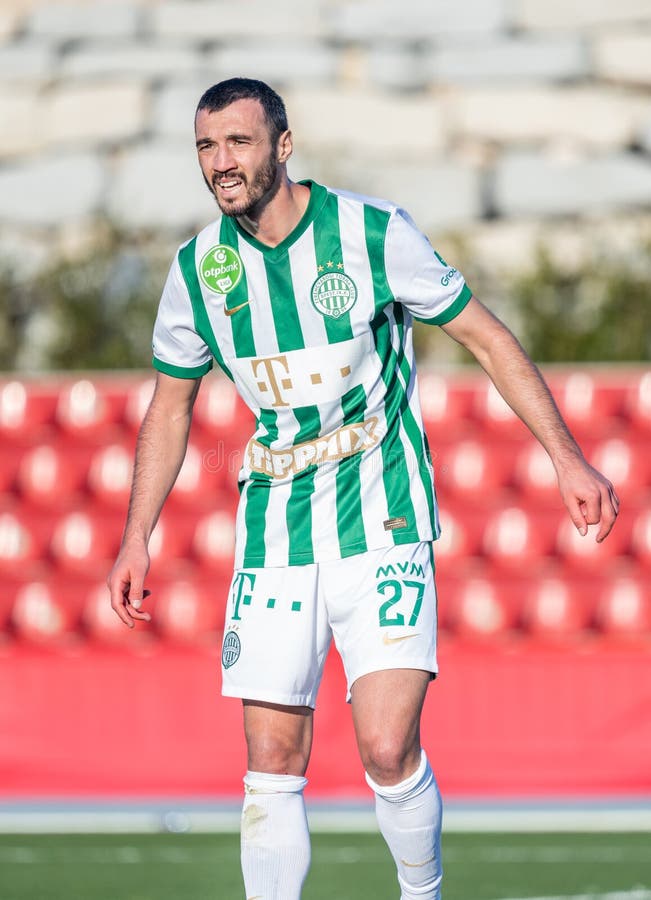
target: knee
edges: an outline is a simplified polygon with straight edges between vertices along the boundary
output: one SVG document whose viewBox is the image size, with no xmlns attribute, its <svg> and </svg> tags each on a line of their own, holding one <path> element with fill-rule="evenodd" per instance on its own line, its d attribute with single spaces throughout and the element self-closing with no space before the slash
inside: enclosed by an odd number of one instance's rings
<svg viewBox="0 0 651 900">
<path fill-rule="evenodd" d="M 309 753 L 300 741 L 296 742 L 287 740 L 282 736 L 269 733 L 261 733 L 253 735 L 249 735 L 247 740 L 248 746 L 248 767 L 250 771 L 262 772 L 270 774 L 295 775 L 300 776 L 304 775 L 307 768 Z"/>
<path fill-rule="evenodd" d="M 418 767 L 420 760 L 420 746 L 414 746 L 390 735 L 381 735 L 363 742 L 360 746 L 360 755 L 366 771 L 373 781 L 385 785 L 392 785 L 397 784 L 411 775 Z"/>
</svg>

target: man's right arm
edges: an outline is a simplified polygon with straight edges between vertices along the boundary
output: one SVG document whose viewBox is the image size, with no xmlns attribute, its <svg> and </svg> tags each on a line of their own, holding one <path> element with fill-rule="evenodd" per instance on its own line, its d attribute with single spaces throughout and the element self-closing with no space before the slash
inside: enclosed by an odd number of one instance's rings
<svg viewBox="0 0 651 900">
<path fill-rule="evenodd" d="M 149 614 L 139 611 L 143 596 L 144 579 L 149 568 L 148 542 L 165 501 L 176 480 L 185 456 L 194 403 L 201 379 L 175 378 L 158 372 L 153 396 L 139 432 L 136 448 L 134 470 L 128 513 L 120 552 L 107 581 L 110 590 L 112 607 L 123 622 L 132 628 L 135 620 L 150 620 Z"/>
</svg>

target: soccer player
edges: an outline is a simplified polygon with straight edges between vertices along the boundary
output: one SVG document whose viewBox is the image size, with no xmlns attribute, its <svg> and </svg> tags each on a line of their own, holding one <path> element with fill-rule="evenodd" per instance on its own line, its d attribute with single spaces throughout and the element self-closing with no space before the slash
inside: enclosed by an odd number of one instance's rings
<svg viewBox="0 0 651 900">
<path fill-rule="evenodd" d="M 309 865 L 310 847 L 303 796 L 312 737 L 313 708 L 331 636 L 343 659 L 359 752 L 376 800 L 378 824 L 395 861 L 402 900 L 433 900 L 441 895 L 441 798 L 418 732 L 428 682 L 436 675 L 436 599 L 432 542 L 440 532 L 430 459 L 420 411 L 412 341 L 413 318 L 439 326 L 474 355 L 505 399 L 546 449 L 556 469 L 561 496 L 577 529 L 586 536 L 589 524 L 598 524 L 597 542 L 609 535 L 619 504 L 611 483 L 589 465 L 566 427 L 541 376 L 510 331 L 472 295 L 461 274 L 438 256 L 407 214 L 393 204 L 308 182 L 292 183 L 285 168 L 293 147 L 283 101 L 270 87 L 256 80 L 234 78 L 211 87 L 200 99 L 195 119 L 196 145 L 201 172 L 220 209 L 217 219 L 177 251 L 164 289 L 154 330 L 155 392 L 139 433 L 129 511 L 120 554 L 108 579 L 112 606 L 126 625 L 151 618 L 142 608 L 150 535 L 182 463 L 199 383 L 215 359 L 257 417 L 257 427 L 247 446 L 241 472 L 234 576 L 228 600 L 222 654 L 223 694 L 242 698 L 248 757 L 240 844 L 247 900 L 298 900 Z"/>
</svg>

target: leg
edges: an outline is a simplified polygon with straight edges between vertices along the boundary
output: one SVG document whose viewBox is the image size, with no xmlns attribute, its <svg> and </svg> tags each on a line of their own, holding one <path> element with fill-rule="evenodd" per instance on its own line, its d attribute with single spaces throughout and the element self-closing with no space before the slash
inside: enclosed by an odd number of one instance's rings
<svg viewBox="0 0 651 900">
<path fill-rule="evenodd" d="M 299 900 L 303 883 L 310 864 L 310 843 L 302 791 L 307 782 L 304 776 L 309 759 L 312 740 L 312 710 L 307 707 L 291 707 L 261 702 L 244 700 L 244 727 L 248 751 L 248 770 L 244 779 L 245 795 L 242 817 L 241 844 L 241 859 L 247 898 L 258 897 L 262 900 Z"/>
<path fill-rule="evenodd" d="M 361 758 L 367 773 L 367 781 L 376 794 L 376 810 L 379 826 L 392 854 L 397 867 L 402 900 L 439 900 L 442 874 L 440 844 L 441 822 L 441 802 L 438 788 L 425 754 L 420 745 L 420 717 L 430 677 L 429 672 L 406 669 L 394 669 L 368 673 L 356 680 L 351 689 L 353 718 Z"/>
</svg>

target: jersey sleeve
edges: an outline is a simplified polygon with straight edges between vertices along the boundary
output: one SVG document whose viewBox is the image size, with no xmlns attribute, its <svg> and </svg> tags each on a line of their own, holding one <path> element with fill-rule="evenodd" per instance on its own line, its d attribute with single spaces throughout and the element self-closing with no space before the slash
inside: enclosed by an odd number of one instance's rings
<svg viewBox="0 0 651 900">
<path fill-rule="evenodd" d="M 472 294 L 460 272 L 447 264 L 436 252 L 427 239 L 404 210 L 397 209 L 392 215 L 388 226 L 385 245 L 385 262 L 388 282 L 396 301 L 402 303 L 416 319 L 434 325 L 442 325 L 452 320 L 467 304 Z"/>
<path fill-rule="evenodd" d="M 181 378 L 199 378 L 211 369 L 213 361 L 211 351 L 197 332 L 190 297 L 181 273 L 177 256 L 171 267 L 161 298 L 153 331 L 153 366 L 165 374 Z"/>
</svg>

